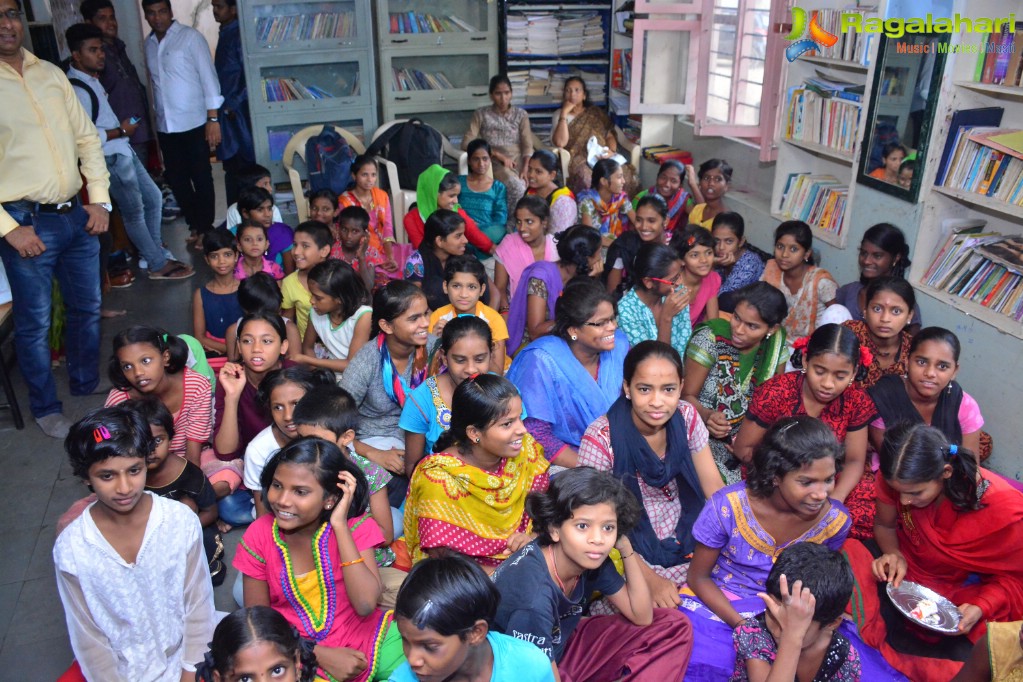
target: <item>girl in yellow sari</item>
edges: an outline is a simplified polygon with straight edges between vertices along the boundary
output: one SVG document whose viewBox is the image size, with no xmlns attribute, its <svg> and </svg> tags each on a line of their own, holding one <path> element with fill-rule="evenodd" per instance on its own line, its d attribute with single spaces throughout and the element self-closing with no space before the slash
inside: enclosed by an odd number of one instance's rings
<svg viewBox="0 0 1023 682">
<path fill-rule="evenodd" d="M 484 374 L 462 381 L 453 394 L 450 430 L 439 439 L 435 448 L 438 452 L 421 460 L 413 475 L 405 510 L 405 538 L 413 562 L 451 552 L 467 555 L 487 571 L 492 570 L 511 554 L 532 540 L 531 522 L 524 509 L 528 492 L 547 490 L 549 464 L 540 445 L 528 434 L 522 422 L 522 400 L 513 384 L 500 376 Z"/>
</svg>

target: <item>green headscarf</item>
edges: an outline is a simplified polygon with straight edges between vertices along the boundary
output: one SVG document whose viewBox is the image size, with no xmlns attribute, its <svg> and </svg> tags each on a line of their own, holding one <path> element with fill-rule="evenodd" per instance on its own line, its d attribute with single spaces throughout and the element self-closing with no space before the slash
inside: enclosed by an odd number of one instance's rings
<svg viewBox="0 0 1023 682">
<path fill-rule="evenodd" d="M 417 208 L 424 222 L 438 209 L 438 202 L 439 188 L 441 181 L 450 171 L 437 164 L 433 164 L 421 173 L 417 182 L 416 198 Z"/>
</svg>

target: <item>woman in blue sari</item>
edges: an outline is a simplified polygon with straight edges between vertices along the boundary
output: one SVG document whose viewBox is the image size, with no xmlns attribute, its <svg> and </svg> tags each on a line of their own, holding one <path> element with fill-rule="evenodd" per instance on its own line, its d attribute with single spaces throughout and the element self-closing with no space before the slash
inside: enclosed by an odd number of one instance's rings
<svg viewBox="0 0 1023 682">
<path fill-rule="evenodd" d="M 506 375 L 519 389 L 528 418 L 524 422 L 531 435 L 543 446 L 547 459 L 558 466 L 576 467 L 578 448 L 586 428 L 598 417 L 604 414 L 621 393 L 624 359 L 629 349 L 628 340 L 617 324 L 617 313 L 613 299 L 595 279 L 581 278 L 570 281 L 556 302 L 554 327 L 551 334 L 535 340 L 518 353 Z"/>
</svg>

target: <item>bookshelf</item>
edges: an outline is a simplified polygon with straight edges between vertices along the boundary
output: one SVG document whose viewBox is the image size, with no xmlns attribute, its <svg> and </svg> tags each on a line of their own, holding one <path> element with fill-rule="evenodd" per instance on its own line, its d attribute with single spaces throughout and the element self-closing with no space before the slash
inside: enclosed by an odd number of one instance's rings
<svg viewBox="0 0 1023 682">
<path fill-rule="evenodd" d="M 551 116 L 560 106 L 564 82 L 569 76 L 581 76 L 586 83 L 593 102 L 604 108 L 608 105 L 611 67 L 612 2 L 581 2 L 577 0 L 565 0 L 558 3 L 506 0 L 501 6 L 501 71 L 508 74 L 512 84 L 514 105 L 524 108 L 530 115 L 532 129 L 541 139 L 548 140 L 551 132 Z"/>
<path fill-rule="evenodd" d="M 270 169 L 275 183 L 288 180 L 282 157 L 284 147 L 292 134 L 310 125 L 330 122 L 350 130 L 363 141 L 377 126 L 375 67 L 369 0 L 292 0 L 282 3 L 271 0 L 251 0 L 238 5 L 255 150 L 257 162 Z"/>
<path fill-rule="evenodd" d="M 928 156 L 923 188 L 926 193 L 909 277 L 917 289 L 932 298 L 1007 335 L 1023 340 L 1023 303 L 1023 269 L 1013 257 L 1007 261 L 989 257 L 983 244 L 969 248 L 971 261 L 964 264 L 965 274 L 943 281 L 934 274 L 944 265 L 948 270 L 947 251 L 954 219 L 983 221 L 982 234 L 993 233 L 1009 238 L 1022 234 L 1023 206 L 1004 199 L 1003 186 L 992 181 L 988 191 L 955 159 L 955 147 L 945 164 L 941 164 L 945 143 L 951 135 L 956 146 L 962 145 L 961 155 L 978 152 L 978 147 L 967 148 L 966 143 L 972 140 L 982 147 L 990 143 L 982 127 L 959 137 L 952 125 L 953 113 L 965 110 L 992 107 L 1004 108 L 998 128 L 1016 130 L 1023 128 L 1023 86 L 1007 83 L 984 82 L 984 69 L 976 54 L 962 52 L 948 55 L 935 121 L 936 128 Z M 951 42 L 979 46 L 988 38 L 980 34 L 962 33 L 951 37 Z M 969 5 L 971 12 L 1001 12 L 1005 7 L 993 0 Z M 999 157 L 1018 171 L 1020 158 L 1007 154 L 991 158 L 997 165 Z"/>
<path fill-rule="evenodd" d="M 615 0 L 611 20 L 610 51 L 611 59 L 608 104 L 611 117 L 633 143 L 638 143 L 642 131 L 641 124 L 643 118 L 639 115 L 631 116 L 632 63 L 633 59 L 633 30 L 636 18 L 636 14 L 633 8 L 635 3 L 619 0 Z"/>
<path fill-rule="evenodd" d="M 785 66 L 776 135 L 777 161 L 771 200 L 771 215 L 781 221 L 799 219 L 809 223 L 816 238 L 839 248 L 846 246 L 849 218 L 847 209 L 854 204 L 856 188 L 856 162 L 865 133 L 867 107 L 878 44 L 869 34 L 842 33 L 839 26 L 841 12 L 848 11 L 819 1 L 799 4 L 809 12 L 817 10 L 819 24 L 841 38 L 837 44 L 818 53 L 801 56 Z"/>
<path fill-rule="evenodd" d="M 497 48 L 498 44 L 496 3 L 492 0 L 375 0 L 379 72 L 380 110 L 382 122 L 415 117 L 434 127 L 450 139 L 458 140 L 467 128 L 472 112 L 490 103 L 488 89 L 489 79 L 498 72 Z"/>
</svg>

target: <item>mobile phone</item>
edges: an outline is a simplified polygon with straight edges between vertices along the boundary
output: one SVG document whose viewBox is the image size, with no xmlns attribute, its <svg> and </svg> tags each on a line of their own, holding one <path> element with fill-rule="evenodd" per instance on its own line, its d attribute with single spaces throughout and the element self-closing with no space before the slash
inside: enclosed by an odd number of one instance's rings
<svg viewBox="0 0 1023 682">
<path fill-rule="evenodd" d="M 143 119 L 139 116 L 133 116 L 129 119 L 129 123 L 133 125 L 137 124 Z"/>
</svg>

